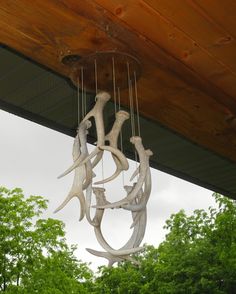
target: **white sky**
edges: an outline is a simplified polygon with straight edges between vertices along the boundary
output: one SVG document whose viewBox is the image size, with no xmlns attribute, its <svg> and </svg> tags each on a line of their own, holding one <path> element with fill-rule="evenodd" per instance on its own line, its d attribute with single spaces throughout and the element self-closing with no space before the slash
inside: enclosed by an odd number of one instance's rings
<svg viewBox="0 0 236 294">
<path fill-rule="evenodd" d="M 0 110 L 0 185 L 11 189 L 17 187 L 22 188 L 26 196 L 33 195 L 40 195 L 50 200 L 48 210 L 44 217 L 54 217 L 62 220 L 66 223 L 67 241 L 72 244 L 78 244 L 77 256 L 81 260 L 92 263 L 91 268 L 95 269 L 100 265 L 106 264 L 106 260 L 90 255 L 84 248 L 90 248 L 103 251 L 97 242 L 92 228 L 84 219 L 79 223 L 79 203 L 77 199 L 73 199 L 63 210 L 54 215 L 53 212 L 66 196 L 69 191 L 73 178 L 73 173 L 59 180 L 56 177 L 72 164 L 72 150 L 73 138 Z M 143 242 L 157 246 L 163 239 L 166 233 L 162 227 L 171 214 L 177 212 L 183 208 L 189 215 L 194 209 L 205 208 L 216 205 L 210 191 L 156 170 L 152 169 L 153 190 L 148 205 L 148 221 L 146 233 Z M 111 210 L 106 212 L 103 221 L 104 235 L 114 248 L 119 248 L 125 244 L 131 233 L 129 227 L 131 223 L 131 217 L 129 211 Z M 113 183 L 105 186 L 108 200 L 116 200 L 124 197 L 122 189 L 122 178 Z M 114 168 L 108 155 L 104 160 L 105 177 L 111 174 Z M 101 168 L 97 168 L 96 173 L 99 177 Z M 131 162 L 131 169 L 135 167 L 135 163 Z M 127 179 L 124 184 L 128 184 Z"/>
</svg>

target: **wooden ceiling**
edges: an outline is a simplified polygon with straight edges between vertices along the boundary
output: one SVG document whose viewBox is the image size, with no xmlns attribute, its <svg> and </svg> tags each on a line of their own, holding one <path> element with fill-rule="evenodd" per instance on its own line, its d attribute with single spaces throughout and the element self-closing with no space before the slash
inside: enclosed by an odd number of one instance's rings
<svg viewBox="0 0 236 294">
<path fill-rule="evenodd" d="M 165 126 L 195 143 L 215 153 L 236 163 L 236 2 L 232 0 L 149 0 L 85 0 L 81 1 L 75 0 L 12 0 L 0 2 L 0 42 L 45 66 L 65 76 L 69 75 L 68 68 L 60 62 L 62 56 L 73 53 L 83 56 L 99 51 L 114 50 L 128 53 L 138 58 L 142 65 L 142 76 L 138 83 L 141 115 Z M 122 104 L 127 104 L 126 97 L 122 94 Z"/>
</svg>

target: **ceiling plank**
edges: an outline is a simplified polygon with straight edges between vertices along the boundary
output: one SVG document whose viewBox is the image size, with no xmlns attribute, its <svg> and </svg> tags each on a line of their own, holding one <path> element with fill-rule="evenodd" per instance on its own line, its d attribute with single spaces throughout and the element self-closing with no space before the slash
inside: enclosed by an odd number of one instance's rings
<svg viewBox="0 0 236 294">
<path fill-rule="evenodd" d="M 194 71 L 186 65 L 182 63 L 182 61 L 175 58 L 168 54 L 161 48 L 144 36 L 129 26 L 109 11 L 98 5 L 96 5 L 91 1 L 84 1 L 82 7 L 78 1 L 70 0 L 61 0 L 65 6 L 70 8 L 73 11 L 78 13 L 78 15 L 82 15 L 94 21 L 98 27 L 107 33 L 113 39 L 119 40 L 121 43 L 126 45 L 126 52 L 137 56 L 141 61 L 145 60 L 146 64 L 148 57 L 150 63 L 156 63 L 157 69 L 162 66 L 165 70 L 170 71 L 175 74 L 189 84 L 201 90 L 214 98 L 223 105 L 235 115 L 236 115 L 236 103 L 232 97 L 233 96 L 226 95 L 222 89 L 210 83 L 197 72 Z M 130 44 L 134 44 L 131 48 Z M 119 50 L 118 46 L 115 50 Z"/>
<path fill-rule="evenodd" d="M 77 47 L 81 55 L 100 50 L 108 50 L 114 48 L 115 41 L 111 44 L 105 33 L 97 29 L 89 20 L 79 16 L 68 9 L 58 1 L 40 1 L 36 0 L 31 3 L 25 0 L 21 1 L 15 0 L 11 1 L 6 1 L 0 4 L 0 9 L 1 43 L 8 46 L 62 74 L 68 75 L 68 69 L 60 63 L 60 55 L 69 54 L 72 47 L 75 51 Z"/>
<path fill-rule="evenodd" d="M 159 41 L 149 39 L 141 29 L 141 33 L 127 26 L 121 18 L 113 15 L 106 6 L 106 10 L 92 1 L 86 1 L 80 2 L 72 0 L 62 1 L 38 1 L 15 0 L 2 2 L 0 6 L 0 42 L 14 49 L 44 65 L 66 76 L 69 74 L 68 68 L 60 63 L 61 56 L 75 52 L 82 56 L 98 51 L 109 50 L 120 50 L 134 55 L 142 62 L 142 77 L 138 84 L 140 100 L 140 110 L 143 115 L 164 125 L 194 142 L 236 162 L 236 143 L 234 127 L 227 122 L 226 118 L 230 111 L 236 109 L 232 99 L 221 90 L 222 85 L 218 83 L 217 87 L 210 84 L 181 59 L 175 58 L 160 47 Z M 121 94 L 123 104 L 128 105 L 125 92 Z M 107 5 L 117 1 L 106 1 Z M 175 46 L 176 51 L 180 50 Z M 186 45 L 185 39 L 182 39 Z M 197 89 L 196 85 L 200 85 Z"/>
<path fill-rule="evenodd" d="M 192 1 L 202 8 L 201 9 L 205 12 L 205 15 L 208 15 L 212 20 L 213 18 L 214 22 L 220 26 L 231 35 L 236 39 L 236 19 L 235 15 L 236 11 L 236 4 L 235 0 L 226 0 L 222 1 L 208 0 L 193 0 L 195 1 Z"/>
<path fill-rule="evenodd" d="M 131 0 L 128 2 L 124 0 L 116 0 L 112 1 L 102 0 L 95 0 L 95 2 L 99 4 L 140 34 L 149 39 L 162 48 L 174 57 L 199 74 L 213 84 L 220 88 L 229 95 L 235 97 L 236 95 L 236 70 L 234 71 L 224 64 L 210 52 L 200 46 L 200 44 L 190 33 L 188 34 L 178 28 L 176 24 L 172 22 L 156 10 L 159 9 L 159 3 L 161 2 L 168 12 L 167 2 L 171 8 L 175 7 L 174 3 L 178 3 L 177 8 L 181 5 L 181 9 L 185 7 L 183 0 L 180 5 L 179 1 L 158 1 L 147 0 L 143 1 Z M 235 43 L 233 41 L 229 43 L 234 43 L 231 47 L 231 58 L 235 48 Z M 148 5 L 149 1 L 151 5 L 155 3 L 155 10 L 152 6 Z M 202 22 L 200 16 L 198 24 Z M 189 14 L 189 9 L 184 15 Z M 203 25 L 202 30 L 204 32 L 205 27 Z M 224 38 L 220 34 L 220 38 Z"/>
<path fill-rule="evenodd" d="M 218 62 L 224 64 L 235 76 L 236 72 L 236 61 L 235 57 L 236 47 L 236 41 L 229 31 L 225 30 L 223 26 L 216 21 L 211 15 L 212 8 L 209 4 L 206 10 L 205 2 L 203 7 L 196 2 L 198 1 L 186 0 L 175 0 L 171 1 L 161 0 L 143 0 L 154 9 L 168 21 L 180 29 L 183 33 L 196 42 L 198 46 L 207 51 L 209 55 L 215 57 Z M 231 15 L 236 15 L 236 6 L 230 5 Z M 221 3 L 221 7 L 220 11 L 224 10 L 225 2 L 213 1 L 216 3 Z M 236 36 L 236 27 L 230 29 Z"/>
</svg>

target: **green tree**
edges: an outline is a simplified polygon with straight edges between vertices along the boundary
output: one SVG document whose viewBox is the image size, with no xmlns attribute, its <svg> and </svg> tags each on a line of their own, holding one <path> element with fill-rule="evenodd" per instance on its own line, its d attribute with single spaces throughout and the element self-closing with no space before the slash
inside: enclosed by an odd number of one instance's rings
<svg viewBox="0 0 236 294">
<path fill-rule="evenodd" d="M 182 293 L 200 294 L 209 293 L 225 293 L 230 294 L 236 293 L 236 202 L 218 194 L 214 194 L 218 208 L 210 208 L 207 212 L 203 210 L 195 210 L 192 216 L 187 216 L 183 210 L 173 215 L 166 222 L 165 228 L 170 232 L 166 236 L 166 240 L 156 249 L 151 246 L 147 246 L 145 252 L 141 254 L 137 257 L 141 265 L 138 268 L 126 262 L 118 264 L 118 267 L 109 269 L 105 267 L 100 269 L 100 276 L 96 279 L 96 284 L 97 293 L 157 293 L 164 294 L 171 293 L 175 294 Z"/>
<path fill-rule="evenodd" d="M 164 293 L 236 293 L 236 208 L 235 201 L 229 199 L 218 194 L 214 194 L 218 208 L 209 208 L 208 212 L 201 210 L 196 210 L 192 216 L 188 216 L 182 211 L 172 216 L 166 223 L 166 228 L 171 231 L 167 236 L 165 241 L 158 247 L 158 262 L 155 268 L 155 273 L 158 278 L 155 285 L 159 289 Z"/>
<path fill-rule="evenodd" d="M 41 293 L 60 294 L 87 293 L 91 283 L 92 274 L 87 265 L 77 260 L 74 255 L 75 246 L 69 247 L 66 243 L 65 236 L 64 225 L 61 221 L 53 219 L 41 219 L 39 218 L 47 207 L 47 201 L 40 196 L 31 196 L 25 199 L 21 189 L 8 190 L 2 187 L 0 190 L 0 291 L 10 293 Z"/>
<path fill-rule="evenodd" d="M 66 293 L 70 294 L 85 293 L 89 293 L 92 285 L 92 274 L 89 270 L 86 264 L 78 261 L 73 254 L 74 247 L 71 251 L 66 250 L 60 251 L 55 251 L 49 256 L 45 257 L 40 260 L 40 264 L 32 271 L 28 275 L 23 278 L 22 283 L 24 286 L 24 291 L 21 293 L 28 293 L 59 294 Z"/>
</svg>

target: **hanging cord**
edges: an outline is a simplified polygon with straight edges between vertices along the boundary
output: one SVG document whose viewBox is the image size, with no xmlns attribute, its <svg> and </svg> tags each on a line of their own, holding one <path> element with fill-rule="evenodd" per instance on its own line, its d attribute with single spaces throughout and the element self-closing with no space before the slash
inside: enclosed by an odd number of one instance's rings
<svg viewBox="0 0 236 294">
<path fill-rule="evenodd" d="M 127 61 L 127 71 L 128 85 L 129 101 L 130 109 L 131 125 L 131 130 L 132 136 L 135 136 L 135 129 L 134 120 L 133 103 L 133 96 L 132 91 L 133 93 L 132 87 L 132 83 L 130 79 L 130 73 L 129 64 Z"/>
<path fill-rule="evenodd" d="M 120 99 L 120 90 L 118 86 L 117 90 L 117 94 L 116 92 L 116 82 L 115 65 L 115 61 L 113 56 L 112 61 L 112 70 L 113 82 L 113 86 L 114 104 L 114 108 L 115 114 L 117 111 L 117 96 L 118 94 L 118 110 L 122 109 L 121 108 Z M 123 138 L 122 129 L 121 127 L 120 136 L 120 147 L 122 154 L 123 152 Z M 124 182 L 124 171 L 122 171 L 122 182 L 123 186 L 125 185 Z"/>
<path fill-rule="evenodd" d="M 98 81 L 97 66 L 97 62 L 95 58 L 94 61 L 94 69 L 95 85 L 95 90 L 97 96 L 98 90 Z M 104 162 L 103 157 L 102 155 L 101 164 L 102 175 L 102 179 L 103 181 L 105 177 L 104 176 Z M 102 185 L 103 189 L 104 187 L 104 182 Z M 96 95 L 95 97 L 95 102 L 96 100 Z"/>
<path fill-rule="evenodd" d="M 130 91 L 131 95 L 132 115 L 133 132 L 133 136 L 136 136 L 136 129 L 135 122 L 134 107 L 134 103 L 133 88 L 132 80 L 130 80 Z M 134 154 L 135 160 L 136 170 L 137 168 L 137 163 L 138 159 L 137 156 L 137 152 L 135 148 L 134 149 Z"/>
<path fill-rule="evenodd" d="M 130 73 L 129 64 L 127 61 L 128 82 L 129 90 L 129 96 L 130 110 L 131 122 L 131 126 L 132 136 L 135 136 L 136 134 L 135 122 L 134 115 L 134 106 L 133 91 L 132 82 L 130 78 Z M 134 149 L 134 155 L 136 170 L 137 168 L 137 152 L 135 148 Z"/>
<path fill-rule="evenodd" d="M 82 94 L 82 99 L 81 99 L 82 101 L 81 100 L 82 105 L 82 108 L 81 106 L 82 110 L 82 118 L 84 118 L 84 81 L 83 77 L 84 73 L 83 71 L 83 67 L 81 67 L 81 89 L 82 93 L 81 96 Z"/>
<path fill-rule="evenodd" d="M 123 132 L 121 127 L 120 136 L 120 147 L 122 154 L 123 152 Z M 121 110 L 120 95 L 120 89 L 118 86 L 117 90 L 118 96 L 118 109 Z M 124 170 L 122 170 L 122 183 L 124 187 L 125 185 Z"/>
<path fill-rule="evenodd" d="M 138 132 L 138 136 L 141 137 L 140 119 L 139 108 L 138 94 L 137 87 L 137 80 L 136 73 L 134 70 L 134 81 L 135 95 L 136 107 L 137 123 Z"/>
<path fill-rule="evenodd" d="M 94 63 L 94 69 L 95 83 L 95 92 L 97 96 L 98 89 L 97 76 L 97 62 L 95 58 Z"/>
<path fill-rule="evenodd" d="M 114 99 L 113 97 L 114 101 L 114 107 L 115 113 L 117 112 L 116 105 L 116 81 L 115 68 L 115 64 L 114 57 L 112 57 L 112 69 L 113 85 L 113 93 Z"/>
<path fill-rule="evenodd" d="M 80 120 L 80 86 L 79 79 L 78 77 L 77 84 L 77 114 L 78 126 L 79 128 Z"/>
<path fill-rule="evenodd" d="M 84 89 L 84 116 L 86 116 L 87 112 L 87 97 L 86 86 Z"/>
<path fill-rule="evenodd" d="M 135 98 L 136 110 L 137 126 L 138 132 L 138 136 L 141 137 L 140 119 L 139 108 L 138 96 L 137 85 L 137 80 L 136 73 L 134 70 L 134 82 Z M 135 154 L 136 168 L 137 170 L 137 160 L 138 162 L 137 156 L 138 158 L 137 153 L 137 152 L 135 149 Z M 136 177 L 138 180 L 138 175 Z"/>
<path fill-rule="evenodd" d="M 133 136 L 137 135 L 136 134 L 135 120 L 134 113 L 134 102 L 133 91 L 133 87 L 132 80 L 130 80 L 130 93 L 131 97 L 130 95 L 131 105 L 132 120 L 133 130 Z"/>
</svg>

